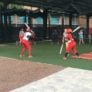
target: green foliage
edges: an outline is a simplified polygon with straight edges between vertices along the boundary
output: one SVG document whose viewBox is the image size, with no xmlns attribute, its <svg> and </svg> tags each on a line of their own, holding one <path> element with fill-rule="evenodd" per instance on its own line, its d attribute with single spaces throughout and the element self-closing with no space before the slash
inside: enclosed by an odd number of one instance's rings
<svg viewBox="0 0 92 92">
<path fill-rule="evenodd" d="M 51 42 L 38 42 L 34 45 L 33 46 L 33 52 L 32 50 L 33 57 L 29 59 L 27 57 L 27 51 L 25 54 L 23 58 L 21 59 L 24 60 L 28 60 L 30 62 L 38 62 L 51 64 L 60 65 L 66 67 L 73 67 L 77 68 L 88 69 L 92 70 L 92 60 L 79 59 L 75 59 L 71 58 L 72 54 L 72 53 L 70 54 L 67 60 L 63 60 L 63 57 L 65 52 L 65 48 L 64 47 L 62 55 L 59 54 L 60 45 L 58 44 L 54 44 Z M 21 49 L 21 46 L 17 46 L 14 44 L 4 44 L 6 45 L 1 46 L 3 45 L 0 45 L 0 56 L 11 57 L 9 58 L 14 58 L 18 59 L 19 54 Z M 90 52 L 92 52 L 92 48 L 91 44 L 86 44 L 82 45 L 78 45 L 77 48 L 80 54 Z"/>
</svg>

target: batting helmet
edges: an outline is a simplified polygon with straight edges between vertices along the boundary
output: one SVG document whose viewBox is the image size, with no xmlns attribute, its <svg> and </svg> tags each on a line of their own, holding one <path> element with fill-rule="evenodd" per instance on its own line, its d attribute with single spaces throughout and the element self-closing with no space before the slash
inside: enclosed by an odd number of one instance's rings
<svg viewBox="0 0 92 92">
<path fill-rule="evenodd" d="M 72 33 L 72 29 L 70 28 L 68 28 L 67 31 L 67 33 Z"/>
</svg>

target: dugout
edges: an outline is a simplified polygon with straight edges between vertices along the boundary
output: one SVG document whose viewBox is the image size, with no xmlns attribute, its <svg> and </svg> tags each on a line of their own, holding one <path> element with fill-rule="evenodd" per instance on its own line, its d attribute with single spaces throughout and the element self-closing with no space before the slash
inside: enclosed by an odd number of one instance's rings
<svg viewBox="0 0 92 92">
<path fill-rule="evenodd" d="M 88 39 L 89 29 L 90 26 L 89 21 L 92 14 L 91 9 L 92 11 L 92 2 L 91 0 L 89 1 L 83 0 L 85 1 L 79 0 L 62 0 L 64 1 L 58 0 L 57 2 L 53 0 L 25 0 L 19 0 L 21 1 L 15 0 L 16 1 L 8 0 L 1 0 L 0 3 L 0 42 L 13 42 L 17 40 L 19 40 L 18 37 L 18 33 L 22 24 L 26 21 L 35 32 L 36 34 L 36 39 L 37 41 L 42 40 L 51 39 L 51 35 L 54 29 L 58 30 L 58 32 L 60 35 L 61 36 L 63 32 L 63 30 L 66 26 L 70 26 L 74 29 L 75 28 L 79 25 L 83 27 L 84 27 L 85 31 L 85 39 L 87 39 Z M 36 10 L 34 11 L 27 9 L 19 8 L 20 5 L 25 6 L 39 7 Z M 18 22 L 20 20 L 12 19 L 13 16 L 23 18 L 22 22 L 21 23 L 17 23 L 13 22 L 13 20 Z M 82 16 L 86 16 L 82 18 L 86 21 L 84 25 L 83 22 L 84 24 L 83 20 L 79 21 L 79 17 Z M 36 23 L 36 21 L 34 24 L 35 19 L 37 20 L 39 17 L 41 21 Z M 10 8 L 10 6 L 14 5 L 15 3 L 15 6 Z M 77 33 L 73 34 L 75 35 L 77 39 Z M 89 40 L 85 40 L 87 41 Z"/>
</svg>

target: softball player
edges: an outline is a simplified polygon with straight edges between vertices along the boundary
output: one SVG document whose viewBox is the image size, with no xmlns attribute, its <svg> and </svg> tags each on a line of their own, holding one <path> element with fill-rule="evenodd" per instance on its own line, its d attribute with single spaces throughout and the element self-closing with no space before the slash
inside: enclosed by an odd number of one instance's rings
<svg viewBox="0 0 92 92">
<path fill-rule="evenodd" d="M 30 28 L 26 23 L 23 28 L 24 34 L 20 35 L 19 38 L 20 36 L 20 41 L 22 45 L 22 49 L 20 53 L 19 58 L 23 58 L 21 57 L 23 56 L 25 51 L 28 50 L 28 58 L 31 58 L 32 56 L 32 47 L 30 42 L 29 39 L 32 35 Z"/>
<path fill-rule="evenodd" d="M 66 29 L 65 30 L 64 37 L 65 41 L 66 51 L 64 57 L 65 61 L 67 58 L 67 57 L 71 50 L 72 50 L 73 54 L 76 54 L 74 55 L 79 56 L 79 54 L 76 49 L 76 43 L 72 35 L 72 29 L 70 28 Z"/>
</svg>

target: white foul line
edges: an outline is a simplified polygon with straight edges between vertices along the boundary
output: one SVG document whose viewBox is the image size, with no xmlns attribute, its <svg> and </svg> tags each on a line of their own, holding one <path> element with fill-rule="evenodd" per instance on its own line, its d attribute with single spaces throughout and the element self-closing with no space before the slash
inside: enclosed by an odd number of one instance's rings
<svg viewBox="0 0 92 92">
<path fill-rule="evenodd" d="M 49 76 L 39 80 L 32 83 L 30 83 L 24 86 L 11 91 L 9 92 L 92 92 L 92 71 L 80 69 L 72 68 L 68 67 L 70 68 L 67 68 L 63 70 L 53 74 Z"/>
</svg>

